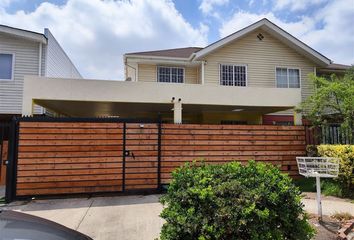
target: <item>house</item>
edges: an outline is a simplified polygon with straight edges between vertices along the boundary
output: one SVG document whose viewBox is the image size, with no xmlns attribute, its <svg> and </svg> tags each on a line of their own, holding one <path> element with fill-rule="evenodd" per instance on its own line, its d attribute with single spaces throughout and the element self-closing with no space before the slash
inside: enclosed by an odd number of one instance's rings
<svg viewBox="0 0 354 240">
<path fill-rule="evenodd" d="M 3 25 L 0 25 L 0 121 L 8 121 L 12 116 L 21 114 L 22 108 L 23 83 L 25 75 L 39 76 L 61 78 L 82 78 L 82 77 L 70 59 L 52 34 L 48 29 L 44 29 L 44 33 L 39 33 Z M 46 113 L 44 108 L 36 106 L 32 114 L 42 114 Z"/>
<path fill-rule="evenodd" d="M 295 114 L 293 109 L 314 92 L 309 78 L 309 74 L 324 74 L 333 73 L 342 74 L 349 66 L 335 64 L 329 59 L 266 19 L 263 19 L 255 23 L 203 48 L 192 47 L 144 52 L 128 53 L 124 55 L 125 73 L 125 81 L 111 81 L 67 79 L 51 79 L 35 77 L 26 77 L 25 82 L 22 115 L 32 115 L 33 103 L 46 107 L 63 115 L 78 117 L 97 116 L 131 118 L 155 118 L 160 115 L 163 121 L 179 123 L 237 124 L 302 124 L 301 114 Z M 33 87 L 40 84 L 41 89 Z"/>
</svg>

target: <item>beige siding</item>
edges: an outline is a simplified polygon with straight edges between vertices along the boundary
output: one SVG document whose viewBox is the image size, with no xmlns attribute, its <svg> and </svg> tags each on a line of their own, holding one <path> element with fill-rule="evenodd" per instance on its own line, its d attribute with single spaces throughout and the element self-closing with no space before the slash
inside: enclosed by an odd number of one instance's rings
<svg viewBox="0 0 354 240">
<path fill-rule="evenodd" d="M 147 82 L 156 82 L 156 65 L 144 64 L 139 64 L 138 67 L 138 81 Z"/>
<path fill-rule="evenodd" d="M 157 82 L 157 75 L 156 71 L 158 65 L 146 64 L 139 64 L 138 67 L 138 81 L 149 82 Z M 198 67 L 190 67 L 182 66 L 185 70 L 185 83 L 192 84 L 196 84 L 198 83 L 199 75 Z"/>
<path fill-rule="evenodd" d="M 311 93 L 311 88 L 308 77 L 308 73 L 313 73 L 315 64 L 292 49 L 279 41 L 266 32 L 262 31 L 255 31 L 242 38 L 219 49 L 204 58 L 208 62 L 205 66 L 205 84 L 219 84 L 219 64 L 223 63 L 232 64 L 247 64 L 247 69 L 248 87 L 264 87 L 271 88 L 276 87 L 275 72 L 276 66 L 293 67 L 301 69 L 301 84 L 303 89 L 302 93 L 303 99 Z M 259 41 L 256 35 L 261 32 L 264 37 L 263 41 Z"/>
<path fill-rule="evenodd" d="M 15 62 L 14 67 L 14 79 L 10 81 L 6 81 L 0 80 L 0 114 L 20 114 L 22 106 L 22 94 L 24 75 L 38 75 L 39 55 L 39 43 L 23 40 L 19 38 L 14 38 L 9 35 L 5 34 L 0 34 L 0 52 L 7 52 L 15 54 L 14 59 Z"/>
<path fill-rule="evenodd" d="M 50 77 L 65 78 L 83 78 L 66 53 L 49 30 L 45 28 L 45 34 L 48 40 L 46 51 L 46 76 Z"/>
<path fill-rule="evenodd" d="M 199 73 L 198 72 L 198 68 L 196 67 L 185 67 L 185 83 L 192 84 L 197 84 L 198 82 L 198 77 Z"/>
</svg>

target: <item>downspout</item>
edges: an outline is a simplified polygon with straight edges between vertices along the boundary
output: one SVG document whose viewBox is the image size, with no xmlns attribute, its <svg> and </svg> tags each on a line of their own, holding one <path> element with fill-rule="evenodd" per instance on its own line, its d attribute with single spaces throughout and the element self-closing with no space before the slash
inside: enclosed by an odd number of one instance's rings
<svg viewBox="0 0 354 240">
<path fill-rule="evenodd" d="M 202 61 L 202 66 L 201 73 L 202 71 L 201 76 L 201 84 L 204 85 L 205 81 L 205 61 Z"/>
<path fill-rule="evenodd" d="M 42 74 L 42 52 L 43 48 L 42 50 L 43 47 L 41 41 L 39 44 L 39 56 L 38 71 L 38 76 L 40 76 L 41 78 Z M 45 108 L 42 107 L 40 108 L 41 114 L 45 114 Z"/>
<path fill-rule="evenodd" d="M 126 78 L 125 76 L 126 80 L 128 76 L 128 72 L 127 67 L 129 67 L 133 69 L 134 69 L 135 75 L 135 80 L 133 81 L 138 81 L 137 76 L 138 78 L 137 73 L 137 69 L 134 67 L 128 64 L 127 59 L 124 55 L 124 63 L 126 67 L 125 70 L 126 73 L 125 74 Z"/>
<path fill-rule="evenodd" d="M 42 71 L 41 73 L 42 69 L 42 43 L 39 43 L 39 61 L 38 72 L 38 76 L 42 76 Z"/>
</svg>

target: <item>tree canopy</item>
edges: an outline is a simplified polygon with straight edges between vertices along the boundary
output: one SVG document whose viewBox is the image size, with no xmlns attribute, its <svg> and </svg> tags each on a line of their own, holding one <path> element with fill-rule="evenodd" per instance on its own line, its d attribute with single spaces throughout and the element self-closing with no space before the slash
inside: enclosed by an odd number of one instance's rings
<svg viewBox="0 0 354 240">
<path fill-rule="evenodd" d="M 344 76 L 340 77 L 334 74 L 326 77 L 324 76 L 319 76 L 311 75 L 310 78 L 312 80 L 315 92 L 303 102 L 300 110 L 306 119 L 310 121 L 314 125 L 319 126 L 326 125 L 330 123 L 339 123 L 342 128 L 349 129 L 351 133 L 353 131 L 354 115 L 354 66 L 347 70 Z"/>
</svg>

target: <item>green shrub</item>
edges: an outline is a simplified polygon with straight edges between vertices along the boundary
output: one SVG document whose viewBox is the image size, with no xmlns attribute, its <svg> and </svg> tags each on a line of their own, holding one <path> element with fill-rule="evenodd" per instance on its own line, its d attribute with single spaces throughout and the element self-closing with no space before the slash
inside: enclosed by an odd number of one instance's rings
<svg viewBox="0 0 354 240">
<path fill-rule="evenodd" d="M 343 194 L 343 189 L 339 183 L 330 179 L 324 179 L 321 183 L 322 194 L 323 194 L 327 196 L 346 197 L 345 196 L 344 192 Z"/>
<path fill-rule="evenodd" d="M 354 179 L 353 175 L 354 161 L 354 145 L 319 145 L 317 148 L 319 156 L 328 157 L 334 157 L 339 158 L 339 173 L 338 178 L 334 179 L 341 185 L 343 192 L 344 196 L 348 196 L 353 195 L 353 189 L 354 185 L 353 181 Z"/>
<path fill-rule="evenodd" d="M 271 165 L 250 161 L 247 166 L 235 162 L 222 165 L 212 165 L 192 163 L 188 163 L 172 173 L 173 178 L 166 194 L 160 199 L 164 206 L 161 216 L 167 221 L 163 226 L 160 236 L 162 240 L 172 240 L 176 239 L 191 240 L 200 240 L 213 239 L 218 240 L 255 239 L 310 239 L 315 233 L 307 221 L 307 217 L 303 210 L 303 206 L 300 200 L 300 191 L 293 185 L 292 181 L 287 175 L 280 173 L 279 169 Z"/>
</svg>

